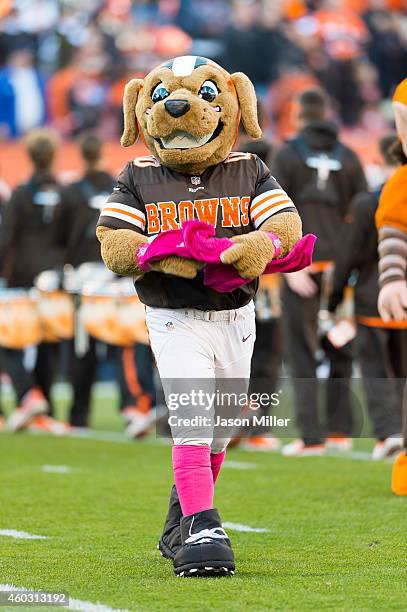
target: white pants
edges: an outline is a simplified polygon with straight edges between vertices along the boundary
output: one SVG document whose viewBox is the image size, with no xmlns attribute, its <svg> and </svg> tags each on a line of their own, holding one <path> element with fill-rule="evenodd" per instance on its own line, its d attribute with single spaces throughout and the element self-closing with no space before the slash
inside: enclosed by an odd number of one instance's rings
<svg viewBox="0 0 407 612">
<path fill-rule="evenodd" d="M 191 309 L 166 309 L 147 307 L 146 319 L 152 348 L 163 385 L 168 407 L 170 389 L 174 390 L 174 381 L 185 381 L 192 379 L 200 381 L 206 390 L 214 389 L 221 379 L 240 379 L 236 383 L 240 392 L 247 392 L 250 375 L 250 368 L 255 338 L 255 322 L 254 303 L 235 310 L 217 311 L 202 311 Z M 212 452 L 220 452 L 226 447 L 229 440 L 224 438 L 214 438 L 208 428 L 192 426 L 190 430 L 184 430 L 180 437 L 178 428 L 174 433 L 174 444 L 201 444 L 210 445 Z M 236 406 L 234 416 L 238 415 L 242 406 Z M 183 382 L 182 389 L 188 389 L 188 383 Z"/>
</svg>

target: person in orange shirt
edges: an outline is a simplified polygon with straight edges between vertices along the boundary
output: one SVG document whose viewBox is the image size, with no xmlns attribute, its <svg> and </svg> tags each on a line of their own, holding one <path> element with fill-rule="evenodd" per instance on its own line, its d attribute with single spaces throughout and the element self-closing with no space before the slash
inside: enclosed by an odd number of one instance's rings
<svg viewBox="0 0 407 612">
<path fill-rule="evenodd" d="M 407 262 L 407 78 L 397 86 L 393 99 L 397 132 L 399 140 L 398 153 L 401 165 L 395 173 L 384 186 L 376 215 L 376 224 L 379 236 L 379 283 L 381 287 L 378 300 L 378 307 L 381 317 L 386 321 L 401 321 L 407 319 L 407 284 L 406 280 Z M 397 458 L 393 468 L 392 481 L 392 491 L 398 495 L 407 495 L 407 413 L 406 394 L 404 394 L 404 403 L 403 407 L 404 417 L 404 449 Z"/>
<path fill-rule="evenodd" d="M 342 248 L 335 260 L 335 268 L 328 308 L 333 314 L 343 300 L 349 280 L 357 271 L 357 276 L 354 285 L 354 313 L 357 326 L 356 341 L 356 357 L 360 367 L 366 399 L 368 413 L 371 419 L 376 440 L 371 459 L 376 460 L 395 455 L 402 447 L 401 426 L 401 410 L 404 380 L 407 375 L 407 321 L 387 322 L 380 318 L 377 308 L 378 286 L 378 267 L 377 234 L 375 230 L 375 216 L 381 192 L 380 187 L 377 191 L 361 193 L 354 198 L 341 235 Z M 394 133 L 381 139 L 380 148 L 383 159 L 382 167 L 384 178 L 391 177 L 397 169 L 398 161 L 392 154 L 392 147 L 396 139 Z"/>
</svg>

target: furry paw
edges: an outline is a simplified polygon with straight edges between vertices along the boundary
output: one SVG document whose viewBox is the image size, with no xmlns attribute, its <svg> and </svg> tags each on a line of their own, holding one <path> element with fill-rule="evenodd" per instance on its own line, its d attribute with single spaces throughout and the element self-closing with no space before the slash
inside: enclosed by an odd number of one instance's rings
<svg viewBox="0 0 407 612">
<path fill-rule="evenodd" d="M 255 278 L 260 276 L 264 271 L 267 265 L 273 258 L 275 251 L 274 245 L 266 233 L 262 231 L 254 231 L 248 234 L 235 236 L 231 239 L 235 244 L 222 253 L 221 259 L 224 264 L 232 264 L 236 269 L 242 278 Z"/>
<path fill-rule="evenodd" d="M 152 270 L 188 279 L 192 279 L 196 277 L 198 271 L 205 265 L 195 260 L 183 258 L 175 255 L 171 255 L 159 261 L 155 262 L 150 266 Z"/>
</svg>

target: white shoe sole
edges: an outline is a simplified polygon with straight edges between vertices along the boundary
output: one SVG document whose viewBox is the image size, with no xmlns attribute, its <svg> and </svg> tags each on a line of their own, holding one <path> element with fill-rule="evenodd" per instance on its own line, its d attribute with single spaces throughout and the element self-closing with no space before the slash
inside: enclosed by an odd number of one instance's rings
<svg viewBox="0 0 407 612">
<path fill-rule="evenodd" d="M 125 431 L 126 436 L 131 438 L 135 438 L 144 433 L 155 423 L 166 414 L 167 410 L 166 408 L 158 406 L 147 413 L 143 419 L 136 419 L 128 425 Z"/>
<path fill-rule="evenodd" d="M 20 411 L 16 410 L 12 413 L 7 421 L 6 425 L 6 429 L 11 432 L 16 432 L 24 429 L 27 424 L 36 416 L 47 412 L 47 404 L 44 402 L 38 402 L 29 409 L 24 410 Z"/>
<path fill-rule="evenodd" d="M 372 461 L 379 461 L 385 459 L 394 455 L 403 448 L 403 437 L 396 437 L 392 438 L 387 438 L 380 450 L 376 455 L 373 450 L 372 457 Z"/>
<path fill-rule="evenodd" d="M 249 444 L 242 443 L 238 446 L 239 450 L 242 450 L 250 452 L 280 452 L 281 450 L 281 444 L 277 445 L 277 444 L 273 447 L 258 447 L 252 446 Z"/>
</svg>

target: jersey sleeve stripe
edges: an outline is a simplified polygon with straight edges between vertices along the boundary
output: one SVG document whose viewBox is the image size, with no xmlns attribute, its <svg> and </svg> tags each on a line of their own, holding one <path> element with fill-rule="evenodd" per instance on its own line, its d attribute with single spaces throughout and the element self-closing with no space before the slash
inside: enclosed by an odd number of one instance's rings
<svg viewBox="0 0 407 612">
<path fill-rule="evenodd" d="M 286 209 L 293 209 L 295 208 L 291 200 L 285 200 L 284 202 L 277 204 L 272 205 L 263 210 L 255 216 L 252 220 L 256 228 L 260 226 L 266 219 Z"/>
<path fill-rule="evenodd" d="M 265 203 L 258 207 L 254 215 L 252 210 L 251 212 L 251 218 L 254 223 L 257 218 L 265 212 L 269 211 L 283 204 L 293 206 L 293 202 L 286 195 L 284 196 L 279 196 L 271 200 L 266 201 Z"/>
<path fill-rule="evenodd" d="M 134 215 L 138 218 L 144 223 L 146 218 L 144 212 L 133 207 L 128 205 L 117 202 L 108 201 L 103 208 L 102 212 L 106 209 L 115 209 L 124 214 Z"/>
<path fill-rule="evenodd" d="M 143 232 L 145 228 L 145 222 L 139 217 L 134 214 L 126 213 L 114 208 L 109 208 L 105 207 L 101 212 L 100 219 L 104 217 L 111 217 L 116 218 L 136 226 L 140 228 Z"/>
<path fill-rule="evenodd" d="M 262 214 L 265 210 L 269 210 L 274 207 L 284 202 L 290 202 L 293 207 L 294 205 L 289 197 L 285 194 L 286 195 L 277 196 L 273 198 L 268 199 L 257 206 L 255 211 L 250 210 L 250 215 L 253 222 L 260 214 Z"/>
<path fill-rule="evenodd" d="M 224 163 L 239 162 L 237 161 L 250 160 L 253 156 L 249 153 L 233 152 L 229 154 L 229 156 L 225 159 Z"/>
<path fill-rule="evenodd" d="M 265 192 L 257 196 L 252 200 L 250 208 L 251 212 L 252 212 L 257 208 L 268 201 L 280 196 L 284 196 L 285 198 L 289 197 L 284 190 L 280 189 L 274 189 Z"/>
</svg>

